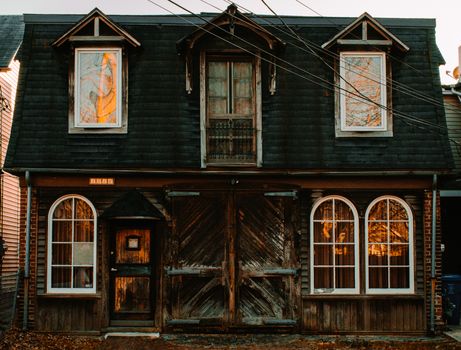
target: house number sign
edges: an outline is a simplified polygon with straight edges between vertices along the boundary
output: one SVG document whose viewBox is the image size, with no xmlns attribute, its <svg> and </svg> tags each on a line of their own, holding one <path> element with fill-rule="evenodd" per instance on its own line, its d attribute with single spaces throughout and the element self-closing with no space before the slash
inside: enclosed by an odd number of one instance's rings
<svg viewBox="0 0 461 350">
<path fill-rule="evenodd" d="M 99 185 L 108 186 L 115 185 L 115 179 L 113 178 L 89 178 L 89 185 Z"/>
</svg>

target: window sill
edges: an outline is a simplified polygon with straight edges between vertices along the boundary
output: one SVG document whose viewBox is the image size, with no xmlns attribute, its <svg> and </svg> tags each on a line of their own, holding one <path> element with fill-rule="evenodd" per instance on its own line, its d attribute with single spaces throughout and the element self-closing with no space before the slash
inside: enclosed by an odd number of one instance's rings
<svg viewBox="0 0 461 350">
<path fill-rule="evenodd" d="M 75 293 L 76 294 L 70 293 L 47 293 L 37 294 L 37 298 L 42 299 L 79 299 L 84 300 L 82 299 L 88 300 L 99 299 L 103 298 L 100 292 L 96 292 L 98 293 L 89 294 Z"/>
<path fill-rule="evenodd" d="M 393 294 L 389 293 L 390 294 L 330 294 L 315 294 L 303 295 L 302 298 L 304 300 L 312 300 L 327 299 L 331 300 L 338 299 L 344 300 L 344 299 L 376 300 L 396 299 L 400 299 L 419 300 L 419 299 L 424 300 L 424 296 L 417 294 Z"/>
</svg>

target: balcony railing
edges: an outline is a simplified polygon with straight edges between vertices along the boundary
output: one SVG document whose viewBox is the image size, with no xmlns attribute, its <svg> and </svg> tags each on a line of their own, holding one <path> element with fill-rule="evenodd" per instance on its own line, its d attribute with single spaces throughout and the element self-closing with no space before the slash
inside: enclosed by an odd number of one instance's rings
<svg viewBox="0 0 461 350">
<path fill-rule="evenodd" d="M 255 129 L 253 126 L 253 119 L 210 119 L 207 131 L 207 163 L 237 164 L 251 164 L 256 162 L 256 146 L 255 141 L 256 137 Z"/>
</svg>

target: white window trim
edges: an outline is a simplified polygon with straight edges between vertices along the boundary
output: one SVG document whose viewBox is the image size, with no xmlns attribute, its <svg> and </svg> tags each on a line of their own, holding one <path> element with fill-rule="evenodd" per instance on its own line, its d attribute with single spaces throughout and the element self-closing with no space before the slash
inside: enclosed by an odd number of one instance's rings
<svg viewBox="0 0 461 350">
<path fill-rule="evenodd" d="M 75 65 L 74 78 L 75 90 L 74 103 L 74 128 L 90 128 L 94 129 L 107 128 L 118 128 L 122 127 L 122 117 L 123 113 L 122 108 L 122 85 L 123 78 L 122 73 L 122 49 L 115 47 L 109 47 L 105 48 L 75 48 Z M 117 81 L 116 83 L 117 89 L 116 115 L 117 123 L 80 123 L 80 103 L 79 105 L 80 97 L 80 53 L 98 53 L 101 52 L 115 52 L 117 56 Z"/>
<path fill-rule="evenodd" d="M 409 205 L 402 199 L 398 197 L 390 195 L 385 195 L 377 198 L 370 203 L 365 214 L 365 271 L 366 269 L 365 277 L 366 281 L 365 290 L 367 294 L 414 294 L 414 249 L 413 226 L 414 224 L 412 211 Z M 402 205 L 407 212 L 408 218 L 409 236 L 408 240 L 409 250 L 409 288 L 369 288 L 369 272 L 368 239 L 368 232 L 369 214 L 372 207 L 381 200 L 393 200 Z"/>
<path fill-rule="evenodd" d="M 48 216 L 48 226 L 47 249 L 47 294 L 61 294 L 65 293 L 72 294 L 96 294 L 97 274 L 97 213 L 92 203 L 86 198 L 80 195 L 74 194 L 69 194 L 61 197 L 54 202 L 49 211 Z M 56 208 L 61 202 L 70 199 L 78 199 L 82 200 L 88 204 L 92 210 L 94 223 L 93 226 L 93 244 L 94 242 L 93 251 L 93 288 L 54 288 L 51 286 L 52 278 L 51 279 L 52 273 L 51 269 L 52 265 L 53 221 L 53 215 Z M 73 248 L 73 235 L 74 225 L 72 225 L 72 250 Z M 74 205 L 75 201 L 73 201 L 73 215 L 75 210 Z M 74 222 L 74 218 L 72 218 L 72 223 Z"/>
<path fill-rule="evenodd" d="M 387 100 L 386 57 L 385 53 L 379 52 L 357 51 L 345 51 L 340 53 L 340 88 L 339 92 L 340 96 L 340 131 L 345 132 L 368 132 L 372 131 L 382 132 L 388 130 L 388 121 Z M 381 57 L 381 75 L 378 77 L 371 77 L 375 80 L 379 80 L 381 92 L 381 99 L 379 103 L 385 108 L 380 108 L 381 114 L 382 125 L 378 127 L 346 127 L 346 120 L 345 108 L 346 104 L 346 92 L 349 87 L 345 79 L 345 57 Z M 361 99 L 359 97 L 354 95 L 353 98 Z"/>
<path fill-rule="evenodd" d="M 200 126 L 201 148 L 201 168 L 206 168 L 208 164 L 207 161 L 207 136 L 206 131 L 207 119 L 207 90 L 206 79 L 207 57 L 207 52 L 203 50 L 200 54 Z M 261 75 L 261 59 L 259 54 L 255 54 L 253 58 L 255 67 L 255 100 L 256 106 L 255 110 L 256 144 L 256 167 L 262 167 L 262 108 Z M 225 164 L 218 164 L 221 166 L 228 166 Z"/>
<path fill-rule="evenodd" d="M 359 222 L 357 209 L 351 201 L 344 197 L 336 195 L 331 195 L 318 199 L 314 204 L 310 216 L 310 294 L 317 294 L 325 295 L 332 294 L 359 294 L 360 290 L 360 276 L 359 272 L 360 268 L 359 263 L 360 263 L 359 250 Z M 314 288 L 314 216 L 317 209 L 320 205 L 329 200 L 338 200 L 347 204 L 353 213 L 354 219 L 353 218 L 354 226 L 354 260 L 355 270 L 354 274 L 355 282 L 355 288 L 338 288 L 325 290 L 322 288 Z M 335 266 L 333 260 L 333 267 Z M 333 214 L 334 216 L 334 209 Z"/>
</svg>

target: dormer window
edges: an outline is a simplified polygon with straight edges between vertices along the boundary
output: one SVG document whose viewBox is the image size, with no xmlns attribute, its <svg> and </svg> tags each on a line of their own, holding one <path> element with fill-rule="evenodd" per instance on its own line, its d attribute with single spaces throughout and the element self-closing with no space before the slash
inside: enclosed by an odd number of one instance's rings
<svg viewBox="0 0 461 350">
<path fill-rule="evenodd" d="M 86 16 L 52 44 L 55 48 L 68 45 L 74 57 L 70 61 L 72 65 L 69 70 L 69 113 L 68 118 L 69 122 L 68 133 L 126 133 L 128 129 L 128 107 L 127 103 L 128 65 L 126 51 L 129 47 L 137 47 L 141 44 L 127 32 L 112 21 L 97 9 L 95 9 Z"/>
<path fill-rule="evenodd" d="M 386 67 L 386 58 L 384 53 L 380 52 L 340 52 L 340 131 L 386 131 L 388 126 L 387 119 Z"/>
<path fill-rule="evenodd" d="M 185 86 L 192 99 L 199 96 L 192 93 L 193 88 L 200 87 L 200 122 L 201 144 L 201 164 L 203 168 L 210 166 L 231 166 L 258 167 L 262 166 L 262 89 L 267 88 L 271 95 L 276 93 L 276 66 L 275 61 L 276 53 L 284 46 L 283 42 L 247 16 L 239 12 L 233 3 L 222 13 L 176 43 L 179 53 L 185 58 Z M 268 74 L 268 79 L 263 79 L 264 74 Z M 262 81 L 268 81 L 267 85 L 263 86 Z M 201 72 L 194 76 L 192 72 Z"/>
<path fill-rule="evenodd" d="M 74 123 L 75 127 L 84 128 L 103 128 L 120 127 L 122 124 L 122 84 L 121 80 L 122 74 L 122 66 L 121 59 L 122 53 L 120 48 L 77 48 L 75 51 L 75 82 Z"/>
<path fill-rule="evenodd" d="M 391 69 L 388 54 L 395 51 L 406 52 L 409 48 L 366 12 L 352 23 L 321 47 L 330 50 L 334 49 L 339 57 L 337 64 L 339 69 L 336 73 L 335 80 L 337 86 L 335 104 L 336 109 L 335 116 L 335 125 L 336 137 L 393 137 Z"/>
</svg>

